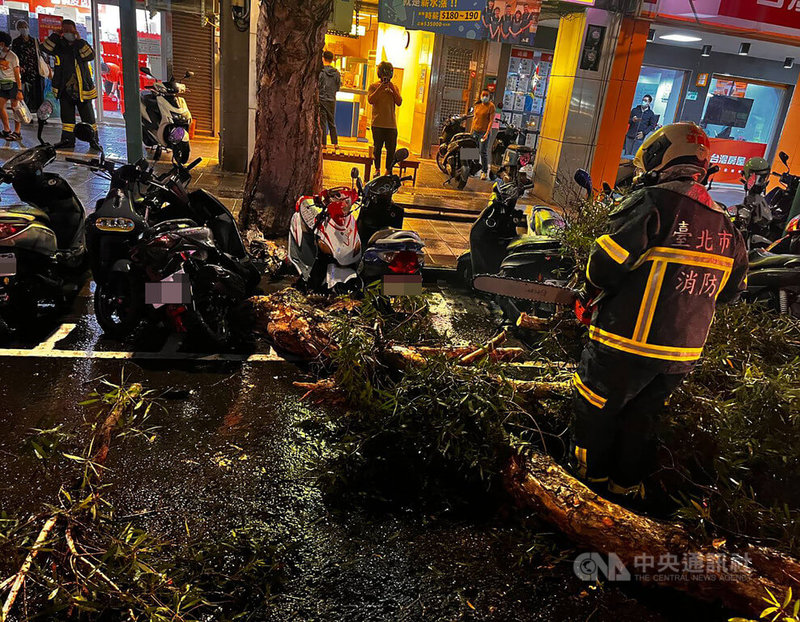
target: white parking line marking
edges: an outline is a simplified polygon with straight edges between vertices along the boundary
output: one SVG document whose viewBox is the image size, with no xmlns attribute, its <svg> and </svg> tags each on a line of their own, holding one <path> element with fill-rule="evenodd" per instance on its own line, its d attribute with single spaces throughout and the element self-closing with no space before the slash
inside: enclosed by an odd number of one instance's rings
<svg viewBox="0 0 800 622">
<path fill-rule="evenodd" d="M 65 350 L 49 349 L 42 349 L 38 347 L 33 349 L 0 348 L 0 357 L 83 359 L 130 360 L 165 360 L 211 362 L 294 362 L 290 359 L 281 356 L 271 348 L 268 353 L 244 354 L 207 354 L 172 352 L 140 352 L 106 351 Z"/>
<path fill-rule="evenodd" d="M 49 351 L 54 349 L 55 345 L 60 341 L 68 336 L 76 326 L 76 324 L 70 324 L 64 323 L 44 341 L 34 348 L 37 352 Z"/>
</svg>

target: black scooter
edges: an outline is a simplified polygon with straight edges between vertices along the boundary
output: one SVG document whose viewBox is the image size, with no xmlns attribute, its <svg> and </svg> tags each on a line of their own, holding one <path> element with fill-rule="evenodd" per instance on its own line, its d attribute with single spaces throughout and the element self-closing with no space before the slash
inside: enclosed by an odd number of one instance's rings
<svg viewBox="0 0 800 622">
<path fill-rule="evenodd" d="M 790 173 L 788 163 L 789 155 L 782 151 L 779 154 L 779 158 L 787 169 L 782 173 L 778 173 L 774 171 L 770 174 L 779 178 L 780 186 L 773 188 L 766 196 L 767 203 L 772 207 L 773 216 L 773 220 L 771 228 L 774 237 L 778 237 L 782 234 L 791 210 L 795 197 L 800 186 L 800 176 L 794 175 Z"/>
<path fill-rule="evenodd" d="M 536 151 L 536 146 L 531 147 L 525 144 L 519 144 L 520 136 L 525 137 L 530 134 L 538 135 L 538 131 L 531 131 L 518 128 L 501 120 L 500 127 L 492 144 L 490 160 L 490 178 L 493 180 L 498 177 L 505 175 L 507 179 L 520 179 L 520 182 L 526 185 L 533 181 L 532 174 L 532 166 Z M 530 170 L 532 175 L 527 175 Z"/>
<path fill-rule="evenodd" d="M 27 204 L 0 208 L 0 338 L 7 338 L 10 330 L 30 326 L 46 310 L 61 310 L 75 298 L 86 279 L 87 260 L 84 233 L 85 209 L 69 183 L 58 174 L 44 171 L 45 167 L 56 159 L 56 149 L 51 145 L 44 143 L 20 153 L 9 160 L 0 169 L 0 183 L 11 184 L 20 199 Z M 40 139 L 42 128 L 53 108 L 49 105 L 40 107 L 39 114 Z"/>
<path fill-rule="evenodd" d="M 191 170 L 200 160 L 186 167 L 175 159 L 171 171 L 155 176 L 153 166 L 144 161 L 118 166 L 101 157 L 88 161 L 68 157 L 71 162 L 88 166 L 99 175 L 111 180 L 109 194 L 98 202 L 95 213 L 87 220 L 87 238 L 91 267 L 97 286 L 94 299 L 97 320 L 106 335 L 122 340 L 132 337 L 147 318 L 165 322 L 177 332 L 187 332 L 218 348 L 231 345 L 235 338 L 232 313 L 234 308 L 255 291 L 261 276 L 250 260 L 231 214 L 218 200 L 204 191 L 186 192 Z M 78 125 L 75 136 L 84 130 Z"/>
<path fill-rule="evenodd" d="M 437 165 L 449 178 L 443 183 L 448 184 L 454 181 L 458 190 L 465 189 L 469 177 L 481 171 L 479 143 L 470 133 L 466 132 L 466 120 L 472 118 L 472 115 L 453 116 L 447 123 L 443 129 L 437 154 Z"/>
<path fill-rule="evenodd" d="M 745 299 L 752 302 L 764 302 L 774 311 L 782 313 L 789 313 L 795 317 L 800 317 L 800 256 L 791 254 L 774 254 L 762 249 L 757 249 L 749 253 L 749 266 Z"/>
</svg>

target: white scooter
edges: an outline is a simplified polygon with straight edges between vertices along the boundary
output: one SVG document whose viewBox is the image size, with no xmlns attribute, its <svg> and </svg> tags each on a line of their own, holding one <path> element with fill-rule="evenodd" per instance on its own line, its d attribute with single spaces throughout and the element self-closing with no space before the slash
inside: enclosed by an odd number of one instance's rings
<svg viewBox="0 0 800 622">
<path fill-rule="evenodd" d="M 342 186 L 323 190 L 317 195 L 299 197 L 291 220 L 288 244 L 288 258 L 301 278 L 296 285 L 303 291 L 340 294 L 360 292 L 366 282 L 384 279 L 384 294 L 395 290 L 395 281 L 402 284 L 403 292 L 421 292 L 424 243 L 416 232 L 401 229 L 403 221 L 402 208 L 393 204 L 391 198 L 405 179 L 391 173 L 377 178 L 363 186 L 356 170 L 351 171 L 352 187 Z M 408 149 L 398 149 L 395 155 L 395 164 L 408 158 Z"/>
<path fill-rule="evenodd" d="M 147 89 L 140 92 L 140 105 L 143 127 L 143 139 L 146 146 L 153 147 L 159 146 L 172 150 L 175 159 L 183 165 L 187 162 L 190 154 L 189 131 L 192 117 L 185 100 L 181 95 L 187 91 L 187 87 L 171 78 L 166 82 L 157 81 Z M 142 73 L 155 79 L 148 67 L 139 67 Z M 186 71 L 184 79 L 193 77 L 193 72 Z"/>
</svg>

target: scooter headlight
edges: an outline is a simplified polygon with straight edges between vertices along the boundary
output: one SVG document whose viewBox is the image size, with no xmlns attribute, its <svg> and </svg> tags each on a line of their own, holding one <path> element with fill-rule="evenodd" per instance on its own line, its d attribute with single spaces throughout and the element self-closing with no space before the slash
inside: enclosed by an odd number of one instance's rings
<svg viewBox="0 0 800 622">
<path fill-rule="evenodd" d="M 176 126 L 171 128 L 168 132 L 167 139 L 168 143 L 175 144 L 182 142 L 185 138 L 186 134 L 186 129 L 180 126 Z"/>
<path fill-rule="evenodd" d="M 135 223 L 132 219 L 126 218 L 98 218 L 95 223 L 95 227 L 101 231 L 116 232 L 131 232 L 135 227 Z"/>
</svg>

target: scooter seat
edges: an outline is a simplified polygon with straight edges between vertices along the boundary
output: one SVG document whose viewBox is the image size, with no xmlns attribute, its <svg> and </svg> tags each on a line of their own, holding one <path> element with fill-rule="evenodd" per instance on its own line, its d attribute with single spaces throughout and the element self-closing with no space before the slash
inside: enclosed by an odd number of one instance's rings
<svg viewBox="0 0 800 622">
<path fill-rule="evenodd" d="M 562 245 L 560 240 L 556 238 L 541 236 L 526 235 L 518 238 L 509 243 L 506 250 L 515 252 L 533 250 L 558 250 Z"/>
<path fill-rule="evenodd" d="M 784 266 L 793 261 L 800 262 L 800 258 L 796 255 L 782 254 L 773 254 L 759 249 L 750 252 L 749 257 L 749 267 L 752 269 L 758 269 Z"/>
<path fill-rule="evenodd" d="M 416 244 L 424 247 L 424 243 L 416 231 L 387 228 L 378 231 L 370 237 L 368 244 L 370 246 L 402 245 L 409 244 Z"/>
<path fill-rule="evenodd" d="M 530 146 L 517 144 L 512 144 L 507 147 L 508 150 L 516 151 L 522 153 L 533 153 L 534 149 Z"/>
<path fill-rule="evenodd" d="M 24 217 L 31 217 L 49 224 L 50 220 L 49 214 L 43 210 L 29 205 L 22 205 L 18 206 L 8 206 L 10 207 L 0 209 L 0 217 L 8 217 L 18 214 Z"/>
</svg>

